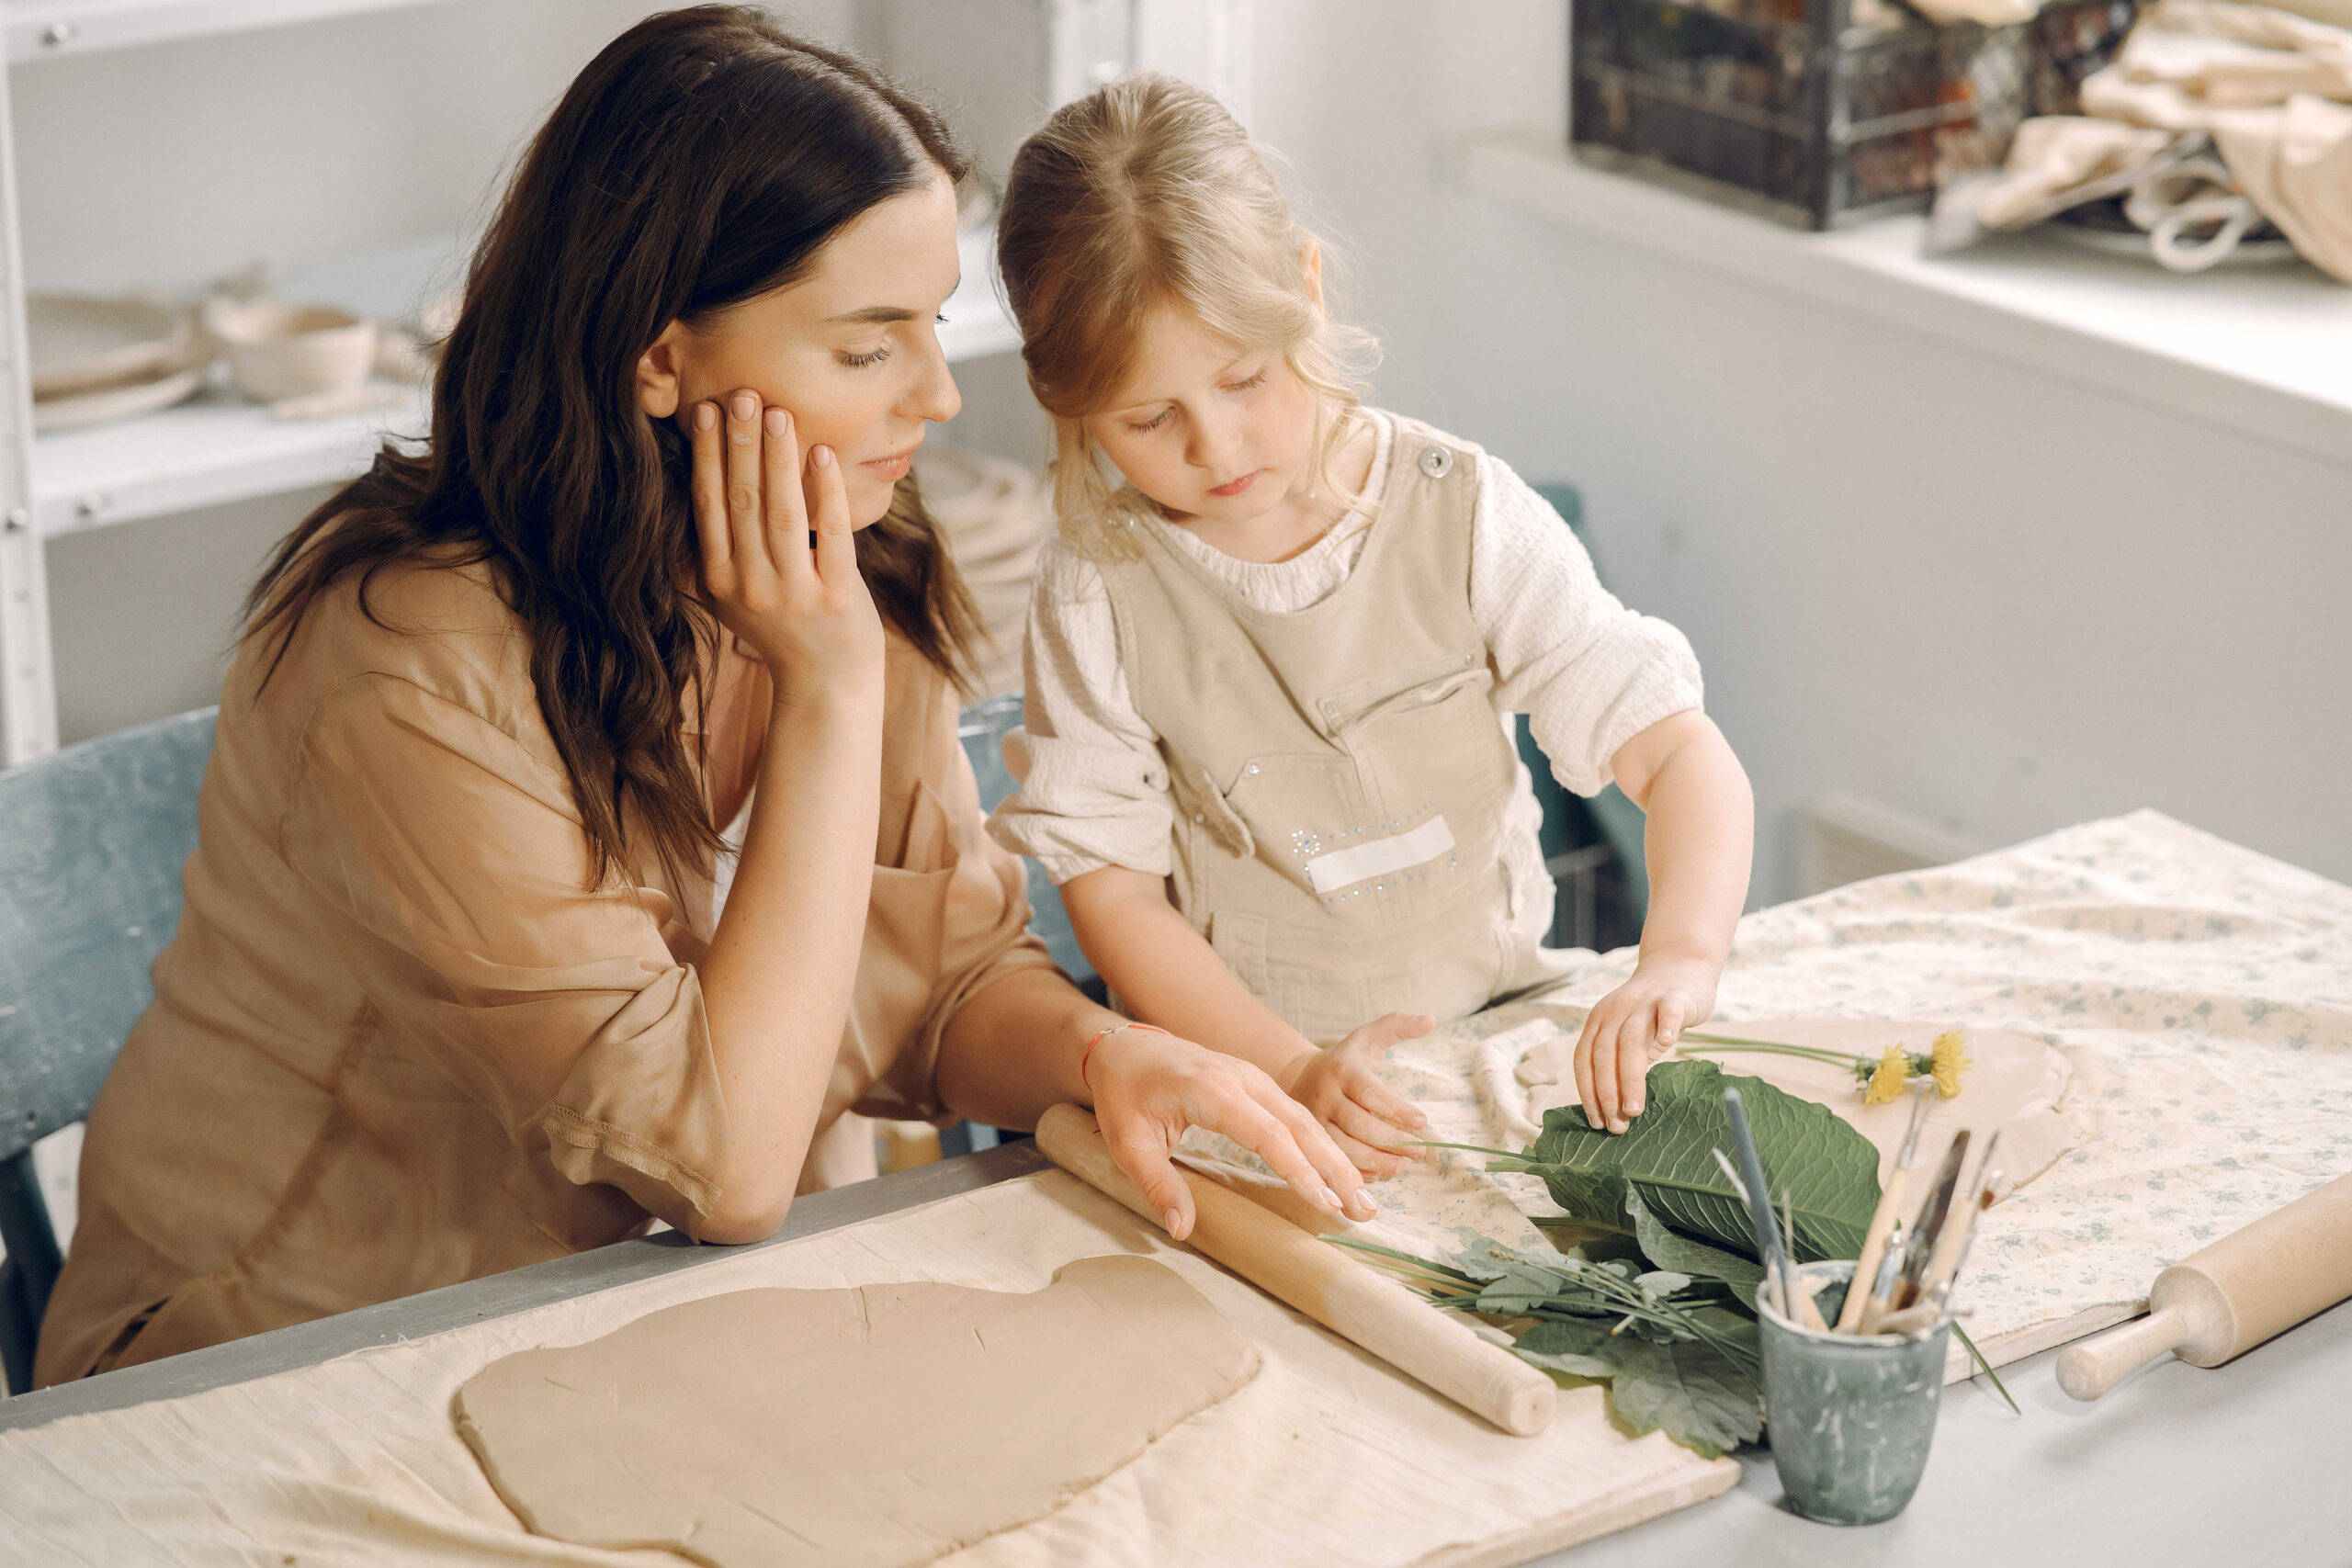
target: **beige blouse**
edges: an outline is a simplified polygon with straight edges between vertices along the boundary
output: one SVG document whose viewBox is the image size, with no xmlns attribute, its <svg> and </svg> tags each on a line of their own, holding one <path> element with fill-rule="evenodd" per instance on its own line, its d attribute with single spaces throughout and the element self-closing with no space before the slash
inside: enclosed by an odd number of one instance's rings
<svg viewBox="0 0 2352 1568">
<path fill-rule="evenodd" d="M 713 926 L 711 866 L 696 866 L 675 886 L 652 863 L 589 892 L 587 844 L 533 690 L 526 635 L 482 568 L 409 567 L 378 574 L 366 616 L 350 584 L 313 606 L 266 687 L 260 649 L 244 649 L 227 679 L 177 934 L 154 964 L 156 1001 L 131 1033 L 88 1120 L 77 1234 L 43 1325 L 37 1374 L 43 1384 L 150 1359 L 616 1241 L 663 1219 L 690 1233 L 715 1199 L 730 1134 L 695 971 Z M 941 1115 L 933 1079 L 942 1030 L 963 1001 L 1007 972 L 1050 962 L 1031 937 L 1021 863 L 987 838 L 949 682 L 895 637 L 888 658 L 881 821 L 864 953 L 819 1133 L 849 1111 L 906 1118 Z M 755 780 L 771 699 L 765 668 L 732 650 L 719 658 L 708 717 L 706 782 L 714 823 L 732 821 Z"/>
</svg>

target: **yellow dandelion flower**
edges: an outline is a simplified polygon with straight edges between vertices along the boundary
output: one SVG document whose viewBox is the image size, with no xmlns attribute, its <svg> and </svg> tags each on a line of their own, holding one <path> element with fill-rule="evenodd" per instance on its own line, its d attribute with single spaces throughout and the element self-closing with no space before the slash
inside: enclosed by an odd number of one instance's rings
<svg viewBox="0 0 2352 1568">
<path fill-rule="evenodd" d="M 1887 1047 L 1868 1084 L 1863 1098 L 1866 1104 L 1892 1103 L 1903 1095 L 1910 1066 L 1900 1045 Z"/>
<path fill-rule="evenodd" d="M 1939 1096 L 1947 1099 L 1956 1097 L 1961 1091 L 1961 1078 L 1973 1063 L 1965 1050 L 1961 1032 L 1955 1031 L 1941 1034 L 1933 1041 L 1930 1070 L 1937 1085 Z"/>
</svg>

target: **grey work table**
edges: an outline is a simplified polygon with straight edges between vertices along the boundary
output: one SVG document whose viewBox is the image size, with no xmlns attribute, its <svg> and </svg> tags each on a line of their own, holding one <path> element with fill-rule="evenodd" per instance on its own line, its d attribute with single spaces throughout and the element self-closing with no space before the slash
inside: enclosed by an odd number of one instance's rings
<svg viewBox="0 0 2352 1568">
<path fill-rule="evenodd" d="M 1940 1568 L 2209 1568 L 2244 1563 L 2270 1568 L 2346 1568 L 2352 1563 L 2352 1304 L 2344 1305 L 2217 1371 L 2198 1370 L 2166 1359 L 2094 1405 L 2075 1404 L 2055 1387 L 2051 1351 L 2002 1371 L 2024 1414 L 2015 1417 L 1987 1388 L 1970 1383 L 1948 1389 L 1926 1481 L 1905 1515 L 1883 1526 L 1847 1529 L 1814 1525 L 1786 1512 L 1768 1451 L 1742 1450 L 1743 1483 L 1727 1495 L 1543 1560 L 1557 1568 L 1852 1568 L 1905 1565 Z M 727 1251 L 698 1248 L 673 1234 L 632 1241 L 0 1402 L 0 1430 L 37 1427 L 68 1415 L 115 1409 L 266 1376 L 714 1260 Z M 772 1247 L 1039 1171 L 1047 1162 L 1022 1142 L 797 1201 Z"/>
</svg>

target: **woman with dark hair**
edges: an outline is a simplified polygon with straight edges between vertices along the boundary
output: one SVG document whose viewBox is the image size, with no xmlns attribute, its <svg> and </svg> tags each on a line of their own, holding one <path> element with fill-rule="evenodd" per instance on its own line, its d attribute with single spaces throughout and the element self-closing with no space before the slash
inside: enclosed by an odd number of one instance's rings
<svg viewBox="0 0 2352 1568">
<path fill-rule="evenodd" d="M 863 62 L 790 38 L 752 7 L 706 6 L 649 18 L 611 44 L 577 79 L 527 153 L 472 265 L 421 453 L 393 450 L 297 527 L 263 570 L 223 699 L 178 934 L 155 965 L 157 999 L 127 1043 L 88 1122 L 77 1236 L 42 1329 L 38 1380 L 53 1383 L 607 1243 L 664 1220 L 707 1242 L 762 1239 L 837 1163 L 844 1111 L 1025 1124 L 1057 1100 L 1093 1104 L 1117 1156 L 1183 1234 L 1192 1208 L 1167 1153 L 1196 1122 L 1248 1143 L 1325 1211 L 1372 1212 L 1354 1169 L 1313 1119 L 1254 1066 L 1123 1021 L 1074 990 L 1029 936 L 1020 863 L 989 841 L 956 730 L 957 676 L 973 617 L 907 473 L 926 425 L 958 410 L 933 322 L 956 284 L 956 186 L 967 169 L 942 123 Z M 718 835 L 752 806 L 724 912 L 712 919 Z"/>
</svg>

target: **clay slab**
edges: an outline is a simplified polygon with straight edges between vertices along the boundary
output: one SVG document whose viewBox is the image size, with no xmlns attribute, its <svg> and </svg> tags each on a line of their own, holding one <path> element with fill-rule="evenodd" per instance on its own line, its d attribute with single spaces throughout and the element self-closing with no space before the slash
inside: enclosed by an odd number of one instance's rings
<svg viewBox="0 0 2352 1568">
<path fill-rule="evenodd" d="M 1175 1271 L 1144 1258 L 1085 1258 L 1062 1268 L 1046 1289 L 1023 1294 L 924 1282 L 824 1290 L 752 1290 L 714 1296 L 654 1312 L 586 1345 L 510 1354 L 469 1379 L 458 1393 L 458 1426 L 496 1491 L 535 1533 L 606 1548 L 665 1547 L 718 1568 L 820 1563 L 874 1568 L 920 1563 L 1045 1514 L 1137 1457 L 1155 1438 L 1246 1384 L 1260 1370 L 1259 1351 Z"/>
</svg>

